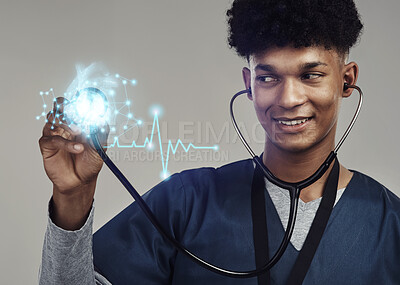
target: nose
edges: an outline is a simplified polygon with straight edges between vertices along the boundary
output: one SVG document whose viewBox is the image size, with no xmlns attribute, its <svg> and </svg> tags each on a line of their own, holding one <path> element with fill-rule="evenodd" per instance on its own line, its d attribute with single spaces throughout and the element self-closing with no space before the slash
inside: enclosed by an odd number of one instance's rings
<svg viewBox="0 0 400 285">
<path fill-rule="evenodd" d="M 288 79 L 288 80 L 283 81 L 278 90 L 278 93 L 276 98 L 277 102 L 276 101 L 277 105 L 285 109 L 292 109 L 305 103 L 307 99 L 304 88 L 299 84 L 298 84 L 293 80 Z"/>
</svg>

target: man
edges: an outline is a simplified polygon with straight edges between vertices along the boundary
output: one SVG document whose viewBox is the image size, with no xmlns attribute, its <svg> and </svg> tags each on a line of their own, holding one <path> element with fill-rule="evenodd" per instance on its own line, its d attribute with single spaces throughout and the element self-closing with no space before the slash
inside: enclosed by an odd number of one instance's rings
<svg viewBox="0 0 400 285">
<path fill-rule="evenodd" d="M 92 237 L 93 210 L 92 205 L 97 176 L 103 162 L 78 131 L 61 125 L 52 131 L 49 125 L 45 125 L 40 145 L 47 174 L 54 184 L 53 197 L 50 203 L 50 218 L 45 240 L 40 278 L 41 284 L 95 284 L 95 279 L 102 284 L 221 284 L 400 284 L 400 200 L 382 185 L 359 172 L 350 171 L 340 164 L 335 204 L 310 266 L 304 269 L 302 278 L 295 277 L 298 260 L 307 241 L 309 232 L 325 189 L 332 167 L 316 182 L 302 190 L 296 226 L 290 244 L 281 259 L 267 274 L 249 279 L 236 279 L 222 276 L 201 267 L 180 253 L 158 234 L 135 203 L 131 205 L 109 222 Z M 342 98 L 349 97 L 353 90 L 345 86 L 356 85 L 359 67 L 353 62 L 347 63 L 349 49 L 357 42 L 362 26 L 353 0 L 236 0 L 227 14 L 230 29 L 229 42 L 239 55 L 248 59 L 249 67 L 243 69 L 243 77 L 258 118 L 266 133 L 263 163 L 280 179 L 290 182 L 297 182 L 312 175 L 334 148 L 338 114 Z M 144 198 L 168 233 L 197 255 L 211 263 L 230 270 L 241 271 L 251 270 L 258 266 L 254 241 L 251 197 L 254 166 L 251 159 L 230 164 L 217 169 L 207 168 L 182 172 L 161 183 L 145 194 Z M 287 191 L 265 180 L 265 200 L 268 248 L 268 260 L 277 249 L 282 238 L 288 217 L 289 200 Z"/>
</svg>

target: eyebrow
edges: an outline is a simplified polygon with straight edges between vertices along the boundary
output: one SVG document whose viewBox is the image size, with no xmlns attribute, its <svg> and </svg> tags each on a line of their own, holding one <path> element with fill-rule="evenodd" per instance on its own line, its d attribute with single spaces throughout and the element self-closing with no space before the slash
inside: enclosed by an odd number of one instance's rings
<svg viewBox="0 0 400 285">
<path fill-rule="evenodd" d="M 316 62 L 311 62 L 305 63 L 301 65 L 301 70 L 306 70 L 314 68 L 320 66 L 327 66 L 329 65 L 323 62 L 318 61 Z"/>
<path fill-rule="evenodd" d="M 315 62 L 309 62 L 302 64 L 301 63 L 300 70 L 303 70 L 301 71 L 307 70 L 320 66 L 327 66 L 329 65 L 323 62 L 317 61 Z M 258 69 L 267 72 L 276 72 L 276 68 L 272 65 L 266 64 L 259 64 L 255 67 L 256 71 Z"/>
</svg>

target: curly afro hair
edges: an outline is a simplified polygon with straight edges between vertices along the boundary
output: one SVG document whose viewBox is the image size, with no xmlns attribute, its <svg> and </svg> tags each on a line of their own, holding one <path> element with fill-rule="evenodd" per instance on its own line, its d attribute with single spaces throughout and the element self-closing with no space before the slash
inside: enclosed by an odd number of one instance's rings
<svg viewBox="0 0 400 285">
<path fill-rule="evenodd" d="M 296 48 L 314 46 L 323 46 L 327 49 L 335 49 L 340 53 L 347 53 L 352 46 L 356 43 L 363 27 L 356 7 L 353 0 L 234 0 L 231 8 L 227 12 L 227 19 L 229 27 L 228 41 L 231 48 L 234 48 L 239 55 L 248 59 L 252 55 L 263 51 L 271 47 L 283 47 L 291 44 Z"/>
</svg>

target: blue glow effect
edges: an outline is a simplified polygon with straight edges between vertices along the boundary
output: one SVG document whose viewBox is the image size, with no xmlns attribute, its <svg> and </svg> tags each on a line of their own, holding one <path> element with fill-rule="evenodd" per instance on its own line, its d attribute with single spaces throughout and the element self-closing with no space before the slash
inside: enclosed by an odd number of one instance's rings
<svg viewBox="0 0 400 285">
<path fill-rule="evenodd" d="M 144 125 L 142 119 L 135 118 L 134 113 L 131 109 L 134 105 L 128 95 L 128 89 L 137 85 L 136 79 L 132 79 L 126 78 L 118 74 L 109 74 L 102 65 L 95 63 L 85 68 L 81 66 L 77 66 L 77 75 L 64 94 L 66 99 L 63 104 L 57 104 L 54 110 L 46 111 L 46 107 L 52 107 L 53 103 L 57 101 L 52 87 L 46 91 L 39 91 L 42 101 L 42 105 L 43 110 L 39 116 L 36 116 L 36 120 L 43 118 L 46 123 L 49 123 L 46 114 L 49 113 L 60 120 L 59 124 L 63 124 L 69 126 L 74 125 L 78 126 L 87 137 L 90 138 L 90 126 L 97 126 L 102 133 L 106 132 L 106 125 L 110 126 L 110 133 L 114 134 L 105 148 L 122 148 L 120 149 L 136 148 L 153 151 L 157 144 L 161 155 L 162 170 L 159 176 L 163 179 L 167 179 L 170 175 L 168 171 L 168 164 L 171 154 L 175 154 L 178 148 L 182 148 L 187 153 L 190 149 L 199 150 L 211 150 L 218 151 L 218 145 L 210 146 L 196 146 L 191 143 L 185 144 L 178 138 L 174 144 L 170 139 L 166 145 L 162 141 L 160 131 L 159 117 L 163 115 L 164 109 L 159 105 L 152 105 L 149 110 L 150 115 L 153 119 L 151 134 L 144 138 L 144 143 L 140 144 L 133 140 L 131 144 L 124 144 L 120 143 L 120 137 Z M 50 122 L 52 124 L 51 129 L 54 129 L 55 119 Z M 158 139 L 154 138 L 156 134 Z M 51 104 L 45 102 L 52 102 Z"/>
<path fill-rule="evenodd" d="M 150 108 L 150 116 L 162 116 L 163 114 L 163 108 L 159 105 L 152 105 Z"/>
<path fill-rule="evenodd" d="M 90 87 L 78 91 L 71 101 L 65 104 L 64 105 L 64 114 L 77 125 L 83 127 L 84 129 L 88 129 L 92 126 L 102 126 L 107 123 L 106 118 L 108 106 L 108 102 L 106 97 L 102 91 L 96 88 Z M 59 113 L 55 116 L 58 117 Z M 59 107 L 57 105 L 57 110 Z"/>
</svg>

